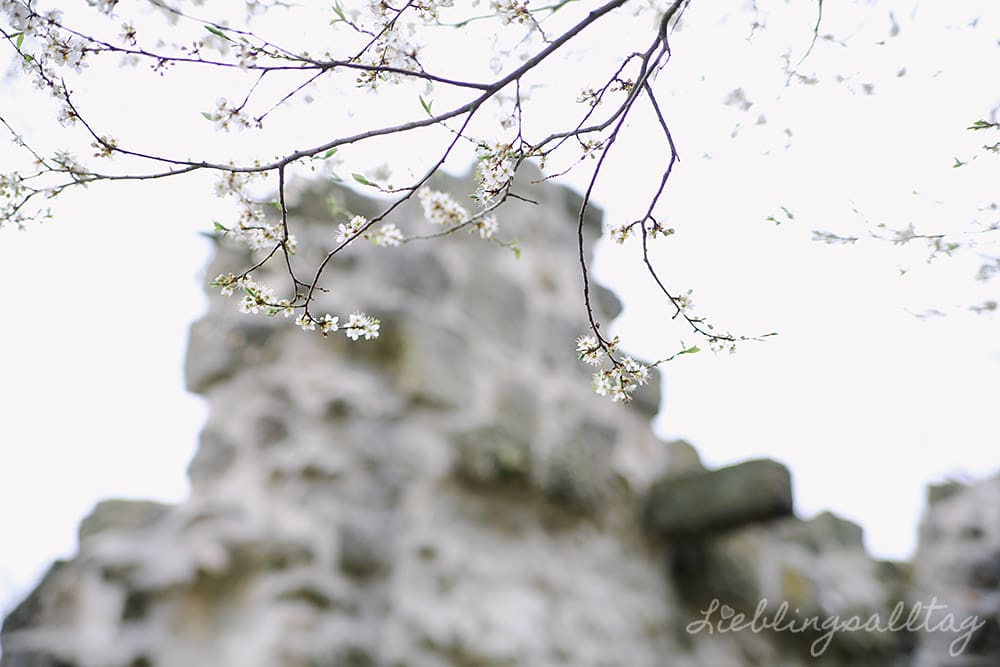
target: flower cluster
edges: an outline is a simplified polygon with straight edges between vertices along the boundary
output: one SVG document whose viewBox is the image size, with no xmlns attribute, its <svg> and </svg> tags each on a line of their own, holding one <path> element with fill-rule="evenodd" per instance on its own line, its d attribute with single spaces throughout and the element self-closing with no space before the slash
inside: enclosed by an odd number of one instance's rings
<svg viewBox="0 0 1000 667">
<path fill-rule="evenodd" d="M 39 14 L 28 1 L 20 0 L 0 0 L 0 10 L 9 26 L 19 33 L 16 37 L 12 35 L 8 38 L 15 44 L 22 57 L 21 64 L 25 72 L 32 77 L 33 85 L 40 90 L 46 91 L 61 103 L 56 115 L 57 122 L 65 126 L 73 125 L 77 119 L 76 113 L 68 104 L 68 91 L 63 82 L 63 75 L 56 68 L 67 68 L 79 73 L 88 66 L 87 58 L 95 50 L 87 46 L 83 38 L 63 30 L 61 25 L 62 13 L 58 10 L 50 10 Z"/>
<path fill-rule="evenodd" d="M 675 233 L 674 228 L 665 228 L 656 221 L 651 219 L 647 222 L 637 221 L 616 227 L 611 228 L 610 233 L 611 237 L 618 245 L 622 245 L 632 236 L 636 226 L 642 224 L 646 235 L 651 239 L 655 239 L 661 236 L 669 236 Z"/>
<path fill-rule="evenodd" d="M 371 235 L 371 240 L 375 245 L 385 247 L 397 246 L 401 245 L 404 239 L 403 235 L 396 225 L 388 223 L 382 225 L 375 233 Z"/>
<path fill-rule="evenodd" d="M 385 24 L 378 38 L 364 50 L 358 59 L 358 63 L 369 68 L 360 73 L 357 80 L 358 85 L 375 92 L 381 82 L 398 83 L 402 78 L 398 72 L 386 70 L 419 70 L 420 66 L 417 60 L 418 48 L 406 40 L 392 22 Z"/>
<path fill-rule="evenodd" d="M 117 147 L 117 142 L 113 137 L 103 136 L 100 139 L 91 143 L 91 147 L 95 149 L 94 157 L 106 158 L 111 156 Z"/>
<path fill-rule="evenodd" d="M 610 368 L 605 368 L 595 372 L 593 380 L 594 391 L 599 395 L 610 397 L 612 401 L 626 403 L 630 401 L 632 392 L 639 386 L 646 384 L 649 376 L 649 368 L 629 357 L 625 357 L 621 362 Z"/>
<path fill-rule="evenodd" d="M 596 366 L 601 363 L 601 359 L 604 354 L 604 349 L 593 335 L 580 336 L 577 340 L 577 351 L 579 354 L 579 359 L 590 365 Z"/>
<path fill-rule="evenodd" d="M 240 312 L 247 314 L 256 314 L 264 310 L 268 315 L 273 316 L 280 313 L 287 317 L 292 316 L 294 307 L 288 299 L 275 300 L 273 289 L 254 280 L 250 274 L 239 276 L 229 273 L 219 275 L 209 284 L 220 288 L 220 294 L 228 297 L 233 295 L 238 288 L 245 293 L 240 305 Z"/>
<path fill-rule="evenodd" d="M 210 112 L 203 112 L 202 116 L 216 124 L 216 128 L 228 132 L 233 128 L 238 130 L 261 127 L 261 121 L 246 114 L 241 106 L 234 106 L 224 98 L 219 98 L 216 103 L 216 108 Z"/>
<path fill-rule="evenodd" d="M 54 153 L 52 161 L 56 167 L 58 167 L 57 171 L 61 171 L 76 176 L 81 176 L 85 174 L 86 170 L 71 152 L 59 150 Z"/>
<path fill-rule="evenodd" d="M 50 31 L 46 36 L 45 52 L 48 62 L 59 66 L 68 67 L 78 73 L 88 66 L 86 59 L 88 51 L 80 40 L 71 36 L 67 37 L 60 35 L 54 31 Z"/>
<path fill-rule="evenodd" d="M 265 221 L 263 211 L 257 206 L 245 204 L 238 225 L 232 228 L 228 228 L 216 222 L 216 229 L 226 237 L 244 242 L 253 250 L 270 249 L 283 244 L 290 253 L 294 254 L 296 250 L 296 240 L 294 235 L 289 234 L 287 238 L 283 240 L 284 233 L 280 224 L 269 224 Z"/>
<path fill-rule="evenodd" d="M 97 7 L 101 13 L 110 14 L 118 3 L 119 0 L 87 0 L 88 4 L 91 6 Z"/>
<path fill-rule="evenodd" d="M 346 335 L 354 341 L 363 336 L 365 340 L 376 339 L 379 335 L 380 321 L 377 319 L 360 312 L 351 313 L 348 323 L 344 325 Z"/>
<path fill-rule="evenodd" d="M 477 198 L 484 204 L 498 198 L 509 185 L 515 174 L 516 162 L 520 154 L 509 144 L 499 143 L 491 145 L 479 145 L 479 161 L 477 167 Z"/>
<path fill-rule="evenodd" d="M 427 23 L 431 23 L 438 20 L 440 8 L 449 8 L 454 6 L 454 0 L 417 0 L 412 3 L 417 10 L 422 20 Z"/>
<path fill-rule="evenodd" d="M 347 223 L 342 223 L 338 225 L 338 235 L 336 238 L 336 243 L 344 243 L 355 237 L 369 222 L 364 216 L 356 215 Z"/>
<path fill-rule="evenodd" d="M 0 173 L 0 229 L 7 223 L 12 223 L 19 228 L 23 228 L 28 218 L 24 213 L 21 205 L 28 193 L 28 189 L 24 184 L 21 176 L 17 173 L 7 174 Z"/>
<path fill-rule="evenodd" d="M 234 56 L 238 67 L 245 70 L 257 65 L 260 58 L 263 53 L 262 49 L 256 46 L 248 44 L 242 42 L 238 42 L 233 46 L 234 50 Z"/>
<path fill-rule="evenodd" d="M 495 235 L 498 228 L 498 223 L 496 217 L 491 214 L 486 214 L 473 221 L 473 228 L 479 232 L 481 238 L 486 239 L 492 239 Z"/>
<path fill-rule="evenodd" d="M 737 339 L 734 339 L 732 334 L 727 333 L 724 337 L 714 338 L 709 343 L 711 351 L 718 353 L 723 351 L 727 351 L 731 354 L 735 354 L 737 350 Z M 744 336 L 738 339 L 739 340 L 747 340 L 748 339 Z"/>
<path fill-rule="evenodd" d="M 315 331 L 318 324 L 321 335 L 326 336 L 339 330 L 340 318 L 327 313 L 318 319 L 314 319 L 309 313 L 304 313 L 297 317 L 295 323 L 301 328 L 306 331 Z M 356 341 L 356 338 L 351 339 Z"/>
<path fill-rule="evenodd" d="M 491 8 L 501 16 L 505 24 L 518 23 L 526 23 L 530 21 L 532 17 L 528 8 L 528 4 L 527 0 L 491 0 Z"/>
<path fill-rule="evenodd" d="M 242 290 L 244 294 L 240 304 L 240 311 L 249 314 L 256 314 L 262 312 L 272 317 L 280 314 L 287 318 L 294 315 L 296 309 L 304 309 L 295 319 L 295 324 L 306 331 L 318 331 L 324 336 L 343 330 L 348 338 L 355 341 L 362 337 L 366 340 L 379 338 L 380 320 L 360 312 L 351 314 L 347 323 L 342 325 L 339 317 L 327 313 L 317 319 L 305 311 L 304 307 L 286 299 L 276 299 L 271 288 L 254 280 L 250 274 L 239 276 L 229 273 L 219 275 L 209 284 L 220 288 L 220 295 L 231 296 L 238 290 Z"/>
<path fill-rule="evenodd" d="M 632 234 L 633 228 L 633 224 L 625 225 L 612 228 L 611 233 L 611 237 L 618 245 L 622 245 Z"/>
<path fill-rule="evenodd" d="M 687 312 L 693 310 L 694 304 L 691 296 L 693 291 L 690 288 L 686 293 L 675 297 L 674 302 L 680 310 Z"/>
<path fill-rule="evenodd" d="M 14 200 L 18 199 L 25 193 L 26 189 L 21 175 L 15 172 L 10 174 L 4 174 L 0 173 L 0 198 Z"/>
<path fill-rule="evenodd" d="M 0 3 L 0 8 L 6 16 L 7 21 L 11 27 L 18 31 L 29 32 L 30 27 L 30 22 L 33 17 L 33 12 L 22 2 L 18 0 L 2 0 Z"/>
<path fill-rule="evenodd" d="M 598 395 L 611 397 L 612 401 L 626 403 L 630 401 L 634 390 L 648 381 L 649 367 L 636 361 L 630 357 L 626 357 L 619 361 L 610 356 L 618 347 L 620 340 L 617 336 L 607 343 L 606 350 L 594 335 L 583 335 L 576 340 L 580 360 L 592 366 L 601 366 L 606 354 L 612 366 L 599 368 L 593 375 L 593 388 Z"/>
<path fill-rule="evenodd" d="M 426 188 L 422 188 L 418 193 L 419 200 L 426 218 L 430 223 L 443 226 L 453 226 L 460 225 L 468 219 L 469 215 L 467 211 L 451 197 L 445 193 Z"/>
<path fill-rule="evenodd" d="M 605 147 L 605 140 L 598 138 L 590 138 L 586 139 L 580 139 L 579 143 L 582 151 L 582 157 L 588 157 L 592 159 L 596 159 L 600 150 Z"/>
</svg>

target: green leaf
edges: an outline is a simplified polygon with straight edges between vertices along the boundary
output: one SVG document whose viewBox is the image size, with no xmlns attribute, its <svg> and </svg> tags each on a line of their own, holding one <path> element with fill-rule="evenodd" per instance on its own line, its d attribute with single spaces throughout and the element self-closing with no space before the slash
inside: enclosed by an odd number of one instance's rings
<svg viewBox="0 0 1000 667">
<path fill-rule="evenodd" d="M 332 6 L 333 11 L 338 15 L 340 21 L 346 22 L 347 20 L 346 16 L 341 5 L 339 1 Z"/>
<path fill-rule="evenodd" d="M 952 168 L 957 168 L 965 165 L 968 163 L 959 160 L 956 156 L 955 161 L 953 165 L 952 164 Z"/>
<path fill-rule="evenodd" d="M 977 120 L 971 125 L 966 129 L 971 130 L 980 130 L 987 129 L 995 127 L 1000 127 L 1000 124 L 994 123 L 989 122 L 984 120 Z"/>
<path fill-rule="evenodd" d="M 517 243 L 518 242 L 512 242 L 510 245 L 511 250 L 513 251 L 516 259 L 520 261 L 521 255 L 521 249 Z"/>
<path fill-rule="evenodd" d="M 209 25 L 205 25 L 204 28 L 214 35 L 215 35 L 228 41 L 231 39 L 221 30 L 213 26 Z"/>
<path fill-rule="evenodd" d="M 428 116 L 432 116 L 431 106 L 433 102 L 424 100 L 423 96 L 418 96 L 421 104 L 423 108 L 428 115 Z"/>
<path fill-rule="evenodd" d="M 336 148 L 332 148 L 323 154 L 321 159 L 327 159 L 331 157 L 336 153 L 338 149 Z"/>
<path fill-rule="evenodd" d="M 208 120 L 213 120 L 212 114 L 208 112 L 202 112 L 201 115 Z"/>
<path fill-rule="evenodd" d="M 224 232 L 228 231 L 228 228 L 223 225 L 217 221 L 213 221 L 215 231 Z"/>
<path fill-rule="evenodd" d="M 683 349 L 677 354 L 692 354 L 697 353 L 701 351 L 698 346 L 695 345 L 688 348 Z"/>
<path fill-rule="evenodd" d="M 15 44 L 17 49 L 20 50 L 24 40 L 24 32 L 20 32 L 16 34 L 16 39 Z"/>
<path fill-rule="evenodd" d="M 363 185 L 377 187 L 377 185 L 369 180 L 361 174 L 357 173 L 351 173 L 354 180 Z"/>
</svg>

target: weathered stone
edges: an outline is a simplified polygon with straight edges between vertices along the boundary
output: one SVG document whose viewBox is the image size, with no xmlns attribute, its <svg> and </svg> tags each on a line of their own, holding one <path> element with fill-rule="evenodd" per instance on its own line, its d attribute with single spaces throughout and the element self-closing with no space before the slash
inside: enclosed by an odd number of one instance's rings
<svg viewBox="0 0 1000 667">
<path fill-rule="evenodd" d="M 614 427 L 592 422 L 584 422 L 564 441 L 548 453 L 542 480 L 542 487 L 547 497 L 555 503 L 577 511 L 592 512 L 608 493 L 612 477 L 612 467 L 610 462 L 614 449 L 617 431 Z"/>
<path fill-rule="evenodd" d="M 749 619 L 757 615 L 770 620 L 783 613 L 785 621 L 797 623 L 803 629 L 784 638 L 786 648 L 806 659 L 814 659 L 815 642 L 823 642 L 825 631 L 821 628 L 805 628 L 802 623 L 814 618 L 821 624 L 829 618 L 860 619 L 861 626 L 876 614 L 886 626 L 892 609 L 900 598 L 894 598 L 895 588 L 886 584 L 884 568 L 855 546 L 846 544 L 834 522 L 803 522 L 794 518 L 785 518 L 766 524 L 757 524 L 679 542 L 671 547 L 670 572 L 685 602 L 694 610 L 715 609 L 714 620 L 721 621 L 721 604 Z M 853 631 L 834 632 L 825 651 L 834 664 L 891 664 L 893 657 L 904 655 L 908 639 L 905 634 L 859 627 Z M 802 534 L 808 534 L 811 539 L 803 541 Z"/>
<path fill-rule="evenodd" d="M 39 583 L 38 587 L 5 617 L 2 626 L 4 634 L 10 632 L 39 625 L 45 620 L 46 613 L 50 613 L 58 608 L 57 604 L 69 602 L 65 595 L 70 591 L 61 591 L 67 574 L 64 570 L 67 561 L 57 560 L 52 564 Z"/>
<path fill-rule="evenodd" d="M 668 466 L 667 477 L 684 476 L 705 471 L 705 467 L 702 463 L 699 455 L 694 446 L 684 440 L 673 440 L 663 444 L 668 450 Z"/>
<path fill-rule="evenodd" d="M 612 291 L 598 284 L 592 284 L 590 292 L 598 317 L 605 322 L 609 322 L 620 314 L 623 308 L 622 303 Z"/>
<path fill-rule="evenodd" d="M 456 474 L 464 480 L 474 484 L 499 483 L 529 483 L 532 473 L 532 457 L 529 441 L 502 422 L 498 424 L 478 428 L 458 434 L 456 438 Z"/>
<path fill-rule="evenodd" d="M 81 544 L 93 535 L 111 530 L 125 532 L 134 532 L 148 527 L 166 514 L 170 506 L 162 503 L 137 500 L 106 500 L 98 503 L 91 512 L 84 518 L 79 527 L 78 537 Z"/>
<path fill-rule="evenodd" d="M 690 634 L 685 628 L 714 597 L 740 613 L 751 613 L 759 598 L 788 599 L 810 613 L 843 615 L 884 610 L 885 600 L 901 596 L 907 572 L 867 558 L 856 526 L 832 517 L 770 520 L 792 511 L 787 470 L 774 462 L 755 462 L 709 474 L 687 442 L 662 443 L 648 428 L 661 396 L 654 383 L 639 390 L 627 409 L 589 391 L 591 368 L 577 360 L 573 340 L 586 332 L 576 245 L 580 196 L 539 182 L 540 172 L 520 172 L 514 190 L 538 204 L 512 200 L 498 213 L 501 236 L 520 240 L 522 258 L 466 233 L 390 249 L 357 243 L 332 261 L 310 308 L 342 316 L 362 309 L 383 320 L 379 340 L 361 341 L 300 331 L 284 319 L 240 315 L 232 299 L 210 296 L 207 317 L 192 328 L 185 381 L 210 402 L 211 415 L 190 468 L 192 495 L 179 505 L 104 503 L 81 526 L 81 553 L 52 571 L 2 626 L 3 667 L 471 667 L 529 666 L 728 667 L 759 664 L 786 667 L 887 667 L 904 652 L 893 637 L 839 637 L 822 659 L 813 658 L 801 637 L 778 633 Z M 301 250 L 292 260 L 298 270 L 311 270 L 329 249 L 336 228 L 349 214 L 378 215 L 388 204 L 349 191 L 316 187 L 298 192 L 288 212 Z M 973 585 L 980 601 L 995 594 L 996 516 L 980 514 L 932 521 L 933 535 L 976 550 L 972 557 L 921 566 Z M 242 270 L 251 261 L 247 248 L 222 241 L 207 275 Z M 465 202 L 475 182 L 437 173 L 430 183 Z M 594 284 L 592 305 L 605 325 L 622 307 L 611 294 Z M 412 201 L 391 214 L 407 232 L 427 227 Z M 583 220 L 588 250 L 600 235 L 601 213 L 592 207 Z M 280 290 L 288 278 L 282 266 L 255 271 L 255 278 Z M 975 646 L 988 654 L 993 636 L 986 630 Z"/>
<path fill-rule="evenodd" d="M 933 505 L 943 500 L 945 500 L 961 492 L 966 486 L 959 482 L 952 480 L 929 485 L 928 484 L 926 496 L 928 505 Z"/>
<path fill-rule="evenodd" d="M 789 522 L 781 527 L 783 537 L 796 541 L 816 553 L 832 548 L 840 548 L 863 551 L 864 547 L 863 532 L 862 528 L 854 523 L 828 512 L 823 512 L 808 521 L 796 522 Z"/>
<path fill-rule="evenodd" d="M 448 293 L 452 286 L 451 281 L 445 268 L 437 257 L 427 253 L 419 255 L 399 250 L 393 258 L 393 271 L 388 280 L 389 285 L 393 286 L 405 292 L 424 299 L 431 299 L 436 295 L 443 295 Z"/>
<path fill-rule="evenodd" d="M 671 477 L 655 485 L 649 492 L 645 505 L 645 520 L 648 531 L 669 539 L 682 539 L 788 515 L 793 511 L 790 476 L 786 467 L 774 461 L 762 459 L 746 462 L 718 470 L 681 477 Z"/>
<path fill-rule="evenodd" d="M 468 365 L 460 360 L 467 356 L 468 345 L 466 338 L 453 331 L 426 320 L 413 320 L 401 325 L 402 337 L 405 346 L 399 374 L 401 389 L 415 401 L 423 404 L 444 407 L 456 407 L 467 403 L 473 396 L 473 381 Z"/>
<path fill-rule="evenodd" d="M 199 484 L 219 478 L 235 461 L 238 454 L 237 447 L 223 439 L 222 435 L 206 429 L 199 437 L 199 446 L 194 457 L 189 464 L 187 473 L 193 484 Z"/>
<path fill-rule="evenodd" d="M 1000 665 L 1000 580 L 1000 475 L 973 484 L 952 483 L 938 486 L 938 491 L 929 497 L 930 502 L 922 521 L 919 545 L 914 561 L 912 598 L 925 605 L 936 604 L 942 605 L 917 636 L 917 645 L 914 655 L 914 667 L 964 667 L 968 665 Z M 935 622 L 941 623 L 948 613 L 954 620 L 953 625 L 933 631 Z"/>
<path fill-rule="evenodd" d="M 190 392 L 203 393 L 214 384 L 227 378 L 237 369 L 262 361 L 267 352 L 266 344 L 275 332 L 277 322 L 261 318 L 253 321 L 248 320 L 224 330 L 217 321 L 200 320 L 191 326 L 185 363 L 185 385 Z M 227 302 L 228 307 L 234 306 L 233 302 Z"/>
<path fill-rule="evenodd" d="M 502 341 L 515 348 L 521 348 L 526 338 L 525 323 L 527 314 L 525 295 L 518 283 L 488 269 L 473 270 L 467 283 L 463 299 L 463 306 L 468 316 L 472 330 Z"/>
<path fill-rule="evenodd" d="M 390 560 L 389 543 L 385 529 L 356 522 L 341 525 L 338 531 L 338 547 L 339 551 L 338 562 L 340 569 L 347 574 L 354 577 L 367 578 L 386 571 Z"/>
</svg>

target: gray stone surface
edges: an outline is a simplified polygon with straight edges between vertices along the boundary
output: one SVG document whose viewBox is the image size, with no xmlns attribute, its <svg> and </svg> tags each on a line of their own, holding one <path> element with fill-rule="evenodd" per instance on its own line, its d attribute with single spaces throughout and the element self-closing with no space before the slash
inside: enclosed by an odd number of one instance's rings
<svg viewBox="0 0 1000 667">
<path fill-rule="evenodd" d="M 761 598 L 786 599 L 817 615 L 880 611 L 906 587 L 907 568 L 873 561 L 862 549 L 860 528 L 826 514 L 807 522 L 792 518 L 787 470 L 771 461 L 706 473 L 692 445 L 658 440 L 648 424 L 659 403 L 658 389 L 641 389 L 631 407 L 618 406 L 590 392 L 588 369 L 575 358 L 574 339 L 586 330 L 576 254 L 577 193 L 531 182 L 530 174 L 519 190 L 539 206 L 514 201 L 500 216 L 501 235 L 521 242 L 522 258 L 463 233 L 437 242 L 384 249 L 361 243 L 332 264 L 318 312 L 365 310 L 382 318 L 382 338 L 358 343 L 301 332 L 286 320 L 240 315 L 233 301 L 212 294 L 208 314 L 192 327 L 185 378 L 211 405 L 208 421 L 189 471 L 193 492 L 177 506 L 131 501 L 102 502 L 82 524 L 78 554 L 53 569 L 2 625 L 2 667 L 678 667 L 887 667 L 907 656 L 896 636 L 853 634 L 838 638 L 829 652 L 814 658 L 808 637 L 778 632 L 691 632 L 690 625 L 714 599 L 747 614 Z M 930 546 L 917 572 L 926 586 L 945 576 L 976 589 L 981 605 L 997 587 L 996 516 L 987 512 L 971 524 L 964 492 L 936 504 L 926 529 Z M 295 266 L 308 267 L 330 246 L 335 226 L 350 213 L 376 214 L 381 204 L 352 192 L 301 189 L 291 210 L 302 249 Z M 207 276 L 246 267 L 247 252 L 223 242 Z M 464 201 L 473 182 L 438 175 L 433 182 Z M 429 231 L 410 205 L 394 220 L 410 234 Z M 595 307 L 607 319 L 621 308 L 611 293 L 595 289 Z M 600 213 L 592 210 L 584 223 L 591 242 L 600 234 Z M 282 275 L 263 270 L 255 277 L 280 288 Z M 980 655 L 994 655 L 984 633 Z M 975 542 L 975 557 L 955 554 Z"/>
<path fill-rule="evenodd" d="M 786 467 L 774 461 L 762 459 L 744 462 L 730 467 L 663 480 L 652 488 L 646 502 L 645 513 L 647 528 L 654 534 L 673 540 L 697 537 L 704 534 L 784 516 L 791 516 L 793 510 L 790 474 Z"/>
<path fill-rule="evenodd" d="M 938 486 L 930 492 L 933 502 L 921 522 L 919 547 L 914 562 L 912 598 L 926 605 L 938 604 L 944 607 L 930 614 L 930 622 L 922 625 L 914 661 L 914 667 L 972 667 L 1000 665 L 1000 475 L 971 485 L 952 483 Z M 955 621 L 950 628 L 945 623 L 947 614 L 952 614 Z"/>
</svg>

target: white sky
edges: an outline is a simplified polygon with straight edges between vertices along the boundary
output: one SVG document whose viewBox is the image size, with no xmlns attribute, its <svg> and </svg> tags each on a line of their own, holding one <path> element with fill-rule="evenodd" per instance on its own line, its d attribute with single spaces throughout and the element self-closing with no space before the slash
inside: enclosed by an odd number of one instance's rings
<svg viewBox="0 0 1000 667">
<path fill-rule="evenodd" d="M 978 73 L 1000 71 L 1000 12 L 990 2 L 920 3 L 901 1 L 840 9 L 828 7 L 824 29 L 850 39 L 847 47 L 821 42 L 801 69 L 820 73 L 820 85 L 784 87 L 780 53 L 802 54 L 814 16 L 805 2 L 797 10 L 775 2 L 766 29 L 747 41 L 746 17 L 726 21 L 691 8 L 688 28 L 674 34 L 674 61 L 660 76 L 666 112 L 683 158 L 664 198 L 665 220 L 679 231 L 655 252 L 673 287 L 694 288 L 695 303 L 719 325 L 747 335 L 778 330 L 779 337 L 743 346 L 735 356 L 704 353 L 683 358 L 667 367 L 665 409 L 655 424 L 659 434 L 690 439 L 712 466 L 758 456 L 771 456 L 791 466 L 800 514 L 830 509 L 864 525 L 869 547 L 880 557 L 906 557 L 912 549 L 926 483 L 952 475 L 982 476 L 998 470 L 999 317 L 972 315 L 963 306 L 998 297 L 996 284 L 973 282 L 974 257 L 925 264 L 923 250 L 864 241 L 854 246 L 825 246 L 808 240 L 814 227 L 849 234 L 866 230 L 861 217 L 930 232 L 962 226 L 996 189 L 999 159 L 978 150 L 984 139 L 963 129 L 1000 103 L 996 89 Z M 77 523 L 101 498 L 134 496 L 179 501 L 188 490 L 184 472 L 205 414 L 203 403 L 183 391 L 181 370 L 188 325 L 204 308 L 200 273 L 210 247 L 196 232 L 229 215 L 226 205 L 211 197 L 211 179 L 194 176 L 168 183 L 93 187 L 57 201 L 56 220 L 23 233 L 0 231 L 0 283 L 9 286 L 0 403 L 0 611 L 11 607 L 53 558 L 73 553 Z M 676 326 L 635 262 L 635 245 L 602 245 L 596 273 L 625 297 L 626 312 L 616 325 L 634 350 L 654 359 L 695 338 Z M 152 128 L 167 146 L 195 145 L 190 128 L 202 120 L 145 104 L 138 80 L 116 72 L 111 89 L 80 90 L 124 134 L 145 139 Z M 646 180 L 659 177 L 641 124 L 622 140 L 597 196 L 615 225 L 635 218 Z M 23 121 L 25 133 L 44 131 L 48 119 L 22 84 L 6 80 L 0 94 L 2 114 Z M 219 92 L 203 83 L 170 92 L 208 108 Z M 737 87 L 754 105 L 746 112 L 720 103 Z M 900 34 L 884 45 L 890 4 L 895 7 Z M 764 218 L 779 214 L 781 205 L 796 217 L 778 227 Z M 948 316 L 918 319 L 909 312 L 943 309 Z M 965 168 L 951 169 L 955 156 L 970 161 Z M 183 77 L 171 74 L 160 83 L 172 87 Z M 975 30 L 964 27 L 973 16 L 984 16 Z M 248 141 L 247 133 L 219 141 Z"/>
</svg>

